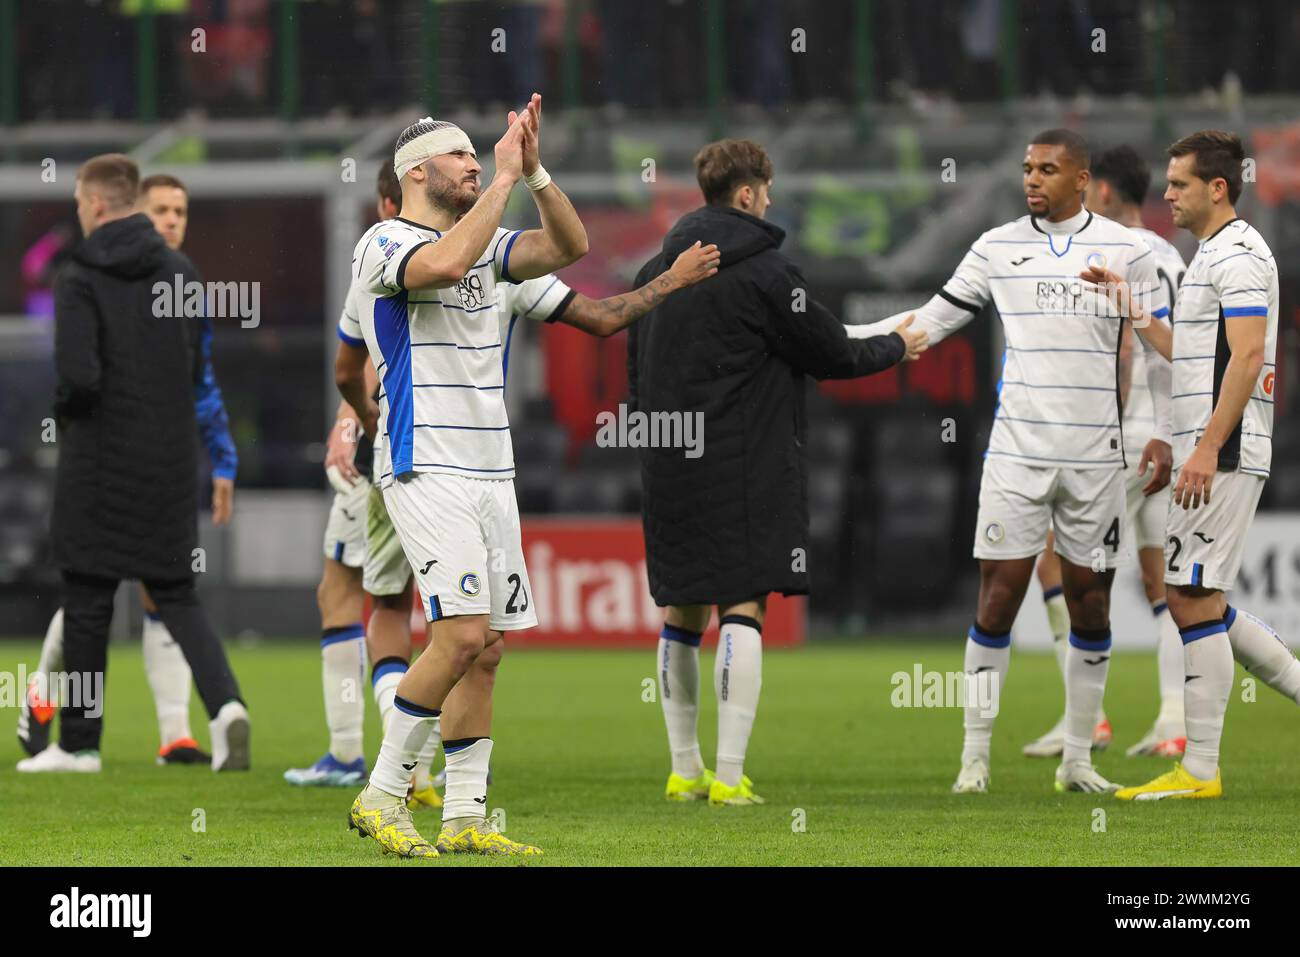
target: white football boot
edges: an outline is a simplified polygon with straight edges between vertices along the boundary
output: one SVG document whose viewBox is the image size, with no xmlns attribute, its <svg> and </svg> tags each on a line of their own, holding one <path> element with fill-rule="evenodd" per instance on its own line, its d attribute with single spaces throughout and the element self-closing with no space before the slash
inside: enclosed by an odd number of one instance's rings
<svg viewBox="0 0 1300 957">
<path fill-rule="evenodd" d="M 101 759 L 98 751 L 85 751 L 74 753 L 66 752 L 56 743 L 50 745 L 34 756 L 22 760 L 17 763 L 17 771 L 22 772 L 63 772 L 96 773 L 101 772 Z"/>
<path fill-rule="evenodd" d="M 250 738 L 251 724 L 247 710 L 238 700 L 231 700 L 222 706 L 217 715 L 209 724 L 212 753 L 212 768 L 214 772 L 237 770 L 248 770 L 250 766 Z"/>
</svg>

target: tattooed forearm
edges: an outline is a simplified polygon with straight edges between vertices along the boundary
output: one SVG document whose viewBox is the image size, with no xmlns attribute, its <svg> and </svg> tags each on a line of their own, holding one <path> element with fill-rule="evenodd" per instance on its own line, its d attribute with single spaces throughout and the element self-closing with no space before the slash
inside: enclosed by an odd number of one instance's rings
<svg viewBox="0 0 1300 957">
<path fill-rule="evenodd" d="M 653 309 L 679 287 L 667 272 L 632 292 L 595 301 L 579 294 L 565 311 L 562 321 L 597 335 L 606 336 L 617 333 Z"/>
</svg>

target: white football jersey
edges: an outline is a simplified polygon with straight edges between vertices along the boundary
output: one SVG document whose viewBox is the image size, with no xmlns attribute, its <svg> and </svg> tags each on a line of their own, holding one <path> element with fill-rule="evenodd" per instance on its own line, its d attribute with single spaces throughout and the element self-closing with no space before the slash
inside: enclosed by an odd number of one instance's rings
<svg viewBox="0 0 1300 957">
<path fill-rule="evenodd" d="M 1078 277 L 1088 266 L 1101 265 L 1127 280 L 1146 313 L 1167 315 L 1166 295 L 1158 280 L 1155 259 L 1145 241 L 1124 226 L 1085 210 L 1058 224 L 1028 215 L 984 233 L 973 245 L 939 295 L 949 306 L 933 301 L 918 313 L 918 324 L 938 339 L 971 318 L 989 301 L 994 303 L 1003 325 L 1006 345 L 998 402 L 987 454 L 1041 467 L 1122 468 L 1125 464 L 1119 404 L 1117 356 L 1122 326 L 1120 315 L 1107 299 Z"/>
<path fill-rule="evenodd" d="M 546 321 L 559 314 L 574 294 L 560 279 L 549 275 L 513 284 L 508 278 L 509 251 L 520 231 L 498 229 L 482 258 L 456 286 L 443 289 L 406 290 L 402 284 L 405 265 L 414 249 L 441 238 L 440 232 L 398 218 L 376 224 L 363 235 L 354 252 L 352 281 L 338 325 L 339 338 L 354 345 L 365 344 L 380 380 L 380 420 L 374 448 L 374 478 L 381 488 L 406 472 L 427 471 L 495 479 L 513 478 L 514 464 L 503 392 L 515 314 Z"/>
<path fill-rule="evenodd" d="M 1174 465 L 1180 468 L 1191 454 L 1212 415 L 1230 353 L 1226 333 L 1226 319 L 1254 315 L 1266 318 L 1265 362 L 1239 424 L 1219 453 L 1219 469 L 1268 476 L 1271 466 L 1271 439 L 1274 406 L 1276 345 L 1279 313 L 1279 284 L 1277 264 L 1266 242 L 1253 227 L 1238 217 L 1200 243 L 1179 289 L 1178 311 L 1174 321 L 1173 364 Z"/>
<path fill-rule="evenodd" d="M 1154 353 L 1149 356 L 1141 343 L 1135 339 L 1133 344 L 1130 382 L 1127 403 L 1124 408 L 1123 427 L 1126 454 L 1132 465 L 1136 466 L 1155 429 L 1155 409 L 1147 379 L 1146 366 L 1148 361 L 1164 362 L 1164 358 Z M 1170 312 L 1176 310 L 1177 289 L 1187 267 L 1178 249 L 1157 233 L 1142 227 L 1130 227 L 1131 231 L 1140 236 L 1152 251 L 1155 260 L 1157 276 L 1164 290 Z M 1164 315 L 1155 319 L 1166 319 Z"/>
</svg>

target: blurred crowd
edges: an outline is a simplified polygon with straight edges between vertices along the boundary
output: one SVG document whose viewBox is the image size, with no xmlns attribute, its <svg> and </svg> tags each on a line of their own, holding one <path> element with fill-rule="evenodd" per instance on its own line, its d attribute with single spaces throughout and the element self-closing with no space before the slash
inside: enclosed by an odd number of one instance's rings
<svg viewBox="0 0 1300 957">
<path fill-rule="evenodd" d="M 521 102 L 534 88 L 585 106 L 645 110 L 699 109 L 706 101 L 710 56 L 721 52 L 719 79 L 728 104 L 772 109 L 818 102 L 845 104 L 862 92 L 872 100 L 910 103 L 979 101 L 1014 95 L 1066 97 L 1125 93 L 1216 96 L 1225 90 L 1300 92 L 1300 6 L 1288 0 L 1261 0 L 1233 8 L 1213 0 L 798 0 L 432 0 L 266 0 L 44 0 L 18 5 L 19 119 L 136 118 L 153 60 L 157 114 L 165 120 L 195 110 L 214 116 L 369 114 L 420 101 L 430 69 L 444 111 Z M 865 9 L 871 18 L 867 45 L 855 43 L 855 18 Z"/>
</svg>

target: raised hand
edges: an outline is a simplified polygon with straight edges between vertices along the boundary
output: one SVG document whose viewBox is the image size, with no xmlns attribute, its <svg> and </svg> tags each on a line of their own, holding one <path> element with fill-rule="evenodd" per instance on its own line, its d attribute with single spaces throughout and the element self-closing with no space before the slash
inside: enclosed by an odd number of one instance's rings
<svg viewBox="0 0 1300 957">
<path fill-rule="evenodd" d="M 523 157 L 522 171 L 525 176 L 533 175 L 540 164 L 539 148 L 540 132 L 541 95 L 534 92 L 528 105 L 521 114 L 511 110 L 508 115 L 508 123 L 512 124 L 519 120 L 524 120 Z"/>
<path fill-rule="evenodd" d="M 517 115 L 512 110 L 509 116 L 513 117 L 505 133 L 495 146 L 496 175 L 505 177 L 515 182 L 523 175 L 523 149 L 525 118 Z"/>
<path fill-rule="evenodd" d="M 701 241 L 696 241 L 693 245 L 682 252 L 675 260 L 669 270 L 669 274 L 678 288 L 683 288 L 699 282 L 717 273 L 720 260 L 720 254 L 716 245 L 701 246 Z"/>
</svg>

